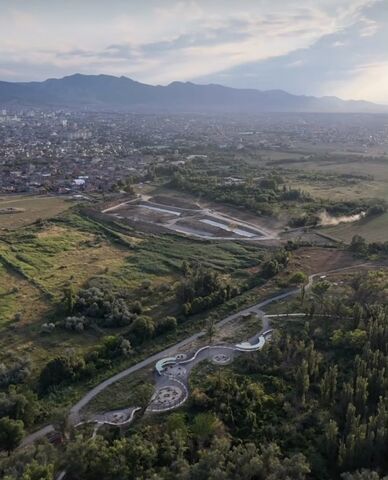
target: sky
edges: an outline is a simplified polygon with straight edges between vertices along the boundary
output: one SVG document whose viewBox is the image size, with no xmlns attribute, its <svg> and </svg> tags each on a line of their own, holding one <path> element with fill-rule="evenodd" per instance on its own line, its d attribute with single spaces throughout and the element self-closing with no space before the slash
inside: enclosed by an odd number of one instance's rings
<svg viewBox="0 0 388 480">
<path fill-rule="evenodd" d="M 297 94 L 318 95 L 335 95 L 345 99 L 362 99 L 388 104 L 388 0 L 0 0 L 0 79 L 8 81 L 30 81 L 63 76 L 75 73 L 123 75 L 145 83 L 167 84 L 173 81 L 192 81 L 198 83 L 217 83 L 237 88 L 281 89 Z"/>
</svg>

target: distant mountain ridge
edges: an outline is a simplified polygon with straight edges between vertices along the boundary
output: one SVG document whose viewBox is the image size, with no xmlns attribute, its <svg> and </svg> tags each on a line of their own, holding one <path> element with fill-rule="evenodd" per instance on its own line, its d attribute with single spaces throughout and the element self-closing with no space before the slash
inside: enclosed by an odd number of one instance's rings
<svg viewBox="0 0 388 480">
<path fill-rule="evenodd" d="M 246 113 L 287 112 L 388 113 L 388 107 L 364 101 L 347 101 L 334 97 L 319 97 L 294 95 L 281 90 L 262 91 L 251 89 L 237 89 L 214 84 L 200 85 L 189 82 L 174 82 L 166 86 L 144 84 L 125 77 L 118 77 L 107 75 L 89 75 L 75 74 L 58 79 L 50 79 L 40 82 L 23 82 L 17 83 L 0 81 L 0 105 L 13 104 L 27 106 L 86 108 L 116 109 L 128 111 L 141 112 Z"/>
</svg>

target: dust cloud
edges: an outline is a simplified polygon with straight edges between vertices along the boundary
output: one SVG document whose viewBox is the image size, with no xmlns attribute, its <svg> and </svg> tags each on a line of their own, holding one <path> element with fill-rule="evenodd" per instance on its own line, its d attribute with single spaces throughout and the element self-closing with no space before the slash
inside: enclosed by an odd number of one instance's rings
<svg viewBox="0 0 388 480">
<path fill-rule="evenodd" d="M 358 214 L 343 216 L 335 217 L 331 215 L 325 210 L 319 214 L 319 218 L 320 220 L 319 224 L 322 226 L 335 226 L 341 223 L 349 223 L 358 221 L 365 217 L 366 213 L 367 212 L 361 212 Z"/>
</svg>

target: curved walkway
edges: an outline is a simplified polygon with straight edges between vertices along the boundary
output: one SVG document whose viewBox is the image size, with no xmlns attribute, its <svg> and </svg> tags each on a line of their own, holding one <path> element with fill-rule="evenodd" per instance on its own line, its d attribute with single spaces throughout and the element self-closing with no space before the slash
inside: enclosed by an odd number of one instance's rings
<svg viewBox="0 0 388 480">
<path fill-rule="evenodd" d="M 81 420 L 80 412 L 91 400 L 105 389 L 114 383 L 166 357 L 175 357 L 181 348 L 205 336 L 205 332 L 201 331 L 160 352 L 153 355 L 142 361 L 107 379 L 92 389 L 83 397 L 70 409 L 69 418 L 69 424 L 74 425 L 79 424 Z M 269 329 L 269 320 L 262 310 L 262 308 L 270 304 L 294 295 L 300 294 L 300 288 L 295 288 L 274 296 L 257 304 L 246 308 L 219 321 L 216 325 L 219 328 L 245 314 L 254 313 L 263 315 L 263 333 Z M 320 276 L 344 271 L 356 268 L 371 266 L 373 264 L 366 263 L 341 268 L 309 275 L 308 282 L 304 288 L 308 289 L 311 287 L 315 278 Z M 53 431 L 55 427 L 48 425 L 26 437 L 22 442 L 22 446 L 29 444 Z M 200 355 L 197 351 L 198 359 Z M 217 348 L 226 348 L 220 346 Z"/>
<path fill-rule="evenodd" d="M 207 345 L 198 349 L 189 359 L 182 359 L 182 354 L 177 354 L 176 357 L 169 357 L 156 363 L 156 371 L 158 375 L 156 379 L 156 391 L 149 406 L 146 411 L 159 413 L 169 411 L 182 405 L 187 399 L 189 395 L 188 388 L 188 382 L 191 370 L 199 363 L 205 359 L 210 360 L 218 366 L 229 364 L 237 354 L 253 352 L 261 350 L 269 339 L 273 330 L 269 329 L 264 331 L 263 330 L 246 342 L 242 342 L 234 345 Z M 177 398 L 176 402 L 170 401 L 170 397 L 173 393 Z M 263 323 L 268 323 L 264 312 L 262 312 Z M 180 388 L 178 392 L 173 388 L 177 383 Z"/>
</svg>

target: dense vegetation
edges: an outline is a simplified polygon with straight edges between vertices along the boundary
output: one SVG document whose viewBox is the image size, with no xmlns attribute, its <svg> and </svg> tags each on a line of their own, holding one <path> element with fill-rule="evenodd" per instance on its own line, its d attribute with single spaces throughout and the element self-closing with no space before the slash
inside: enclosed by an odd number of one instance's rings
<svg viewBox="0 0 388 480">
<path fill-rule="evenodd" d="M 388 312 L 386 304 L 388 286 L 386 276 L 380 272 L 351 276 L 340 288 L 326 279 L 318 281 L 310 292 L 305 292 L 289 306 L 289 310 L 305 310 L 307 317 L 280 320 L 272 341 L 261 351 L 240 358 L 224 370 L 206 363 L 199 364 L 191 379 L 191 398 L 183 411 L 160 417 L 145 418 L 121 437 L 116 430 L 106 429 L 92 439 L 89 432 L 68 432 L 65 436 L 66 455 L 58 457 L 54 448 L 44 443 L 31 448 L 25 454 L 17 453 L 2 463 L 6 479 L 53 478 L 53 472 L 66 465 L 68 478 L 75 480 L 114 479 L 253 479 L 380 480 L 388 471 L 387 457 L 388 433 Z M 35 414 L 31 409 L 36 398 L 23 398 L 13 386 L 0 400 L 0 408 L 5 416 L 3 431 L 11 432 L 2 441 L 3 448 L 12 450 L 20 435 L 20 411 L 25 422 Z M 61 374 L 70 376 L 87 366 L 74 357 L 61 361 Z M 188 278 L 207 276 L 186 265 Z M 112 340 L 106 350 L 123 347 Z M 41 379 L 50 374 L 49 366 Z M 57 365 L 51 372 L 58 372 Z"/>
<path fill-rule="evenodd" d="M 324 211 L 333 216 L 355 215 L 363 212 L 367 216 L 378 215 L 386 211 L 386 206 L 384 202 L 379 200 L 358 200 L 338 201 L 315 198 L 302 189 L 293 187 L 287 184 L 287 175 L 283 175 L 275 170 L 268 170 L 263 173 L 258 171 L 252 171 L 246 176 L 240 174 L 237 178 L 227 176 L 219 172 L 206 172 L 194 164 L 190 164 L 174 173 L 171 181 L 170 186 L 179 190 L 204 197 L 208 199 L 233 205 L 237 207 L 244 207 L 260 215 L 277 216 L 282 211 L 288 211 L 290 215 L 289 225 L 293 227 L 315 226 L 320 223 L 319 214 Z"/>
<path fill-rule="evenodd" d="M 388 241 L 384 242 L 372 242 L 368 243 L 363 237 L 359 235 L 355 235 L 352 239 L 349 249 L 356 254 L 362 257 L 376 256 L 388 256 Z"/>
</svg>

